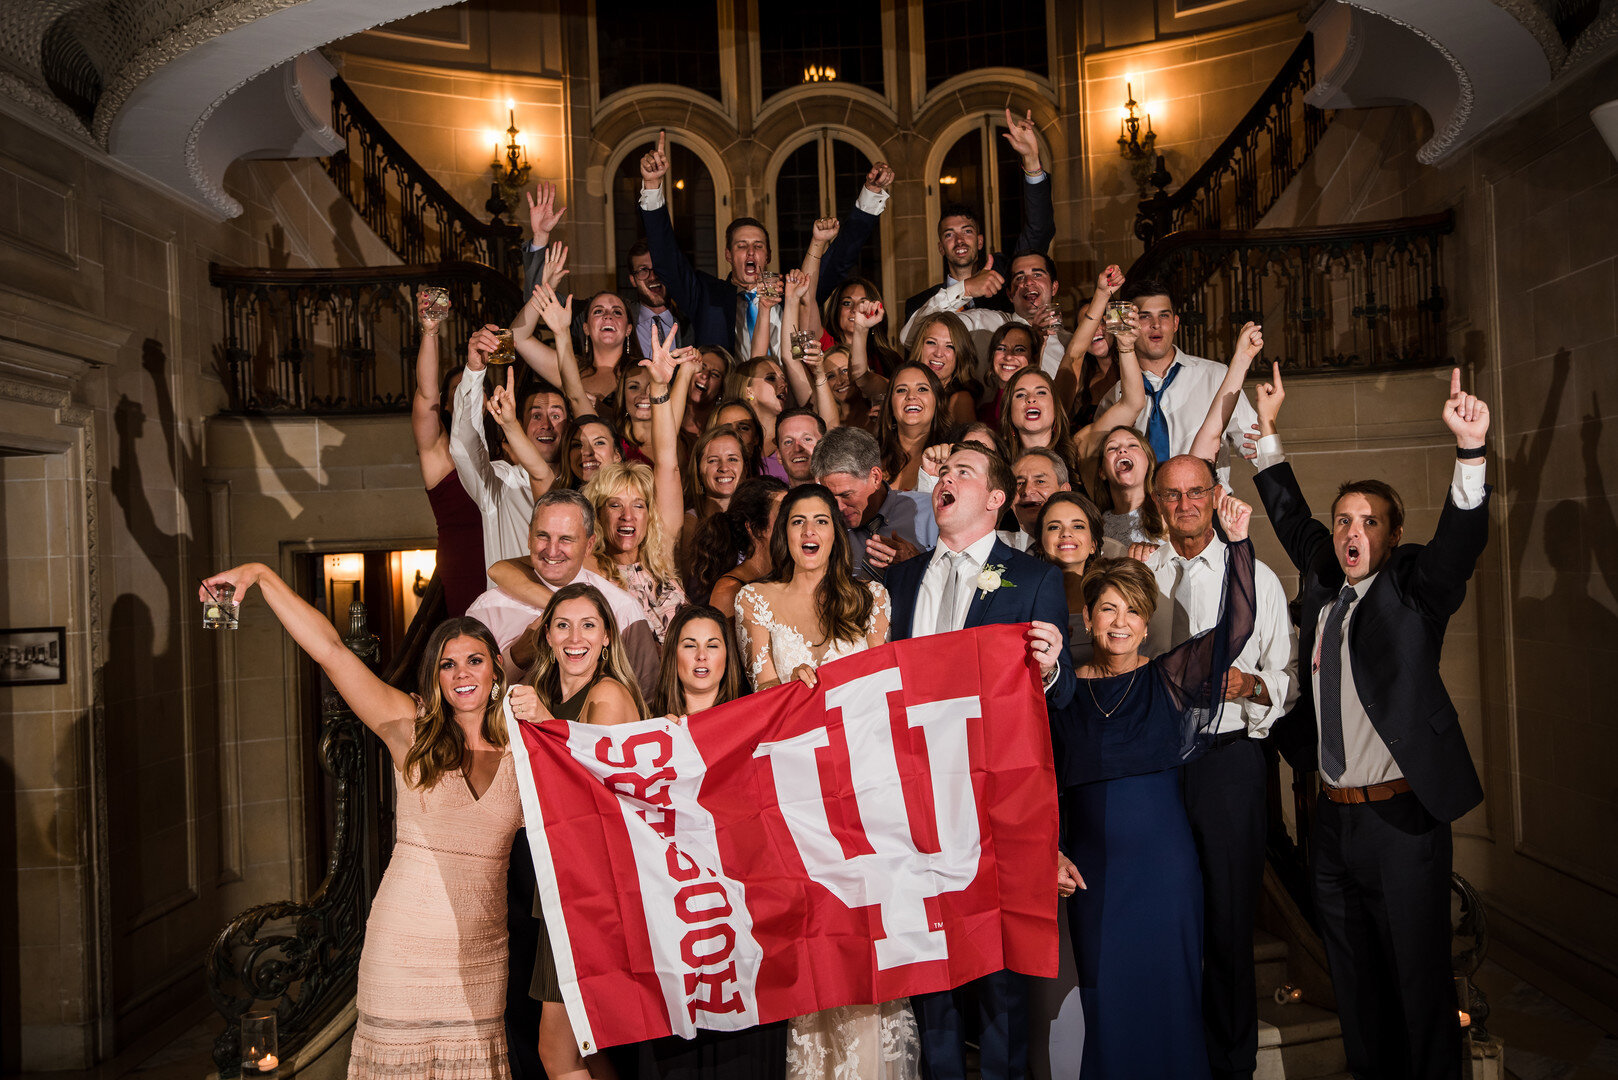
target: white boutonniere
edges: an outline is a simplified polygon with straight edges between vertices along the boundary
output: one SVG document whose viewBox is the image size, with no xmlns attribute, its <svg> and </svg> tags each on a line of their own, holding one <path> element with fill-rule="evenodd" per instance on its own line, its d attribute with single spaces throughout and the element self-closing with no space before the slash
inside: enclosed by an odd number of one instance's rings
<svg viewBox="0 0 1618 1080">
<path fill-rule="evenodd" d="M 1004 578 L 1005 567 L 1003 563 L 996 565 L 985 565 L 980 571 L 977 577 L 976 584 L 981 599 L 1003 587 L 1008 588 L 1015 588 L 1016 584 Z"/>
</svg>

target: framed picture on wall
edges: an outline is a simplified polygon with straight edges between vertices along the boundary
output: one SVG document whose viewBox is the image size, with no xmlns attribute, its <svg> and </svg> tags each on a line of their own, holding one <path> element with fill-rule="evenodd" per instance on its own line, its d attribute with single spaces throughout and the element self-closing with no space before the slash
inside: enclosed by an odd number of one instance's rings
<svg viewBox="0 0 1618 1080">
<path fill-rule="evenodd" d="M 65 683 L 65 627 L 39 627 L 34 628 L 0 629 L 0 686 L 52 685 Z"/>
</svg>

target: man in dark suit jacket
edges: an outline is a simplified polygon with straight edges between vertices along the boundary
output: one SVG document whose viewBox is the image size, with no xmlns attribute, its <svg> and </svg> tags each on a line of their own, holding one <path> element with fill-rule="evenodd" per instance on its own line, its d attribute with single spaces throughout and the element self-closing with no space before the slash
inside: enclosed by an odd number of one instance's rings
<svg viewBox="0 0 1618 1080">
<path fill-rule="evenodd" d="M 890 641 L 985 625 L 1030 622 L 1029 652 L 1039 666 L 1049 706 L 1057 709 L 1069 703 L 1077 685 L 1066 641 L 1067 606 L 1059 568 L 1018 551 L 998 539 L 994 526 L 1011 495 L 1013 482 L 1009 465 L 983 442 L 958 442 L 941 470 L 932 496 L 940 543 L 935 549 L 894 566 L 885 577 L 892 604 Z M 1020 1080 L 1026 1073 L 1028 1025 L 1028 978 L 1005 969 L 974 982 L 982 1013 L 979 1074 L 986 1080 Z M 960 1015 L 951 990 L 912 997 L 919 1030 L 924 1073 L 931 1080 L 964 1080 L 965 1066 Z"/>
<path fill-rule="evenodd" d="M 959 310 L 961 305 L 986 306 L 1010 312 L 1012 308 L 1002 289 L 1011 275 L 1011 253 L 1046 253 L 1056 233 L 1050 181 L 1042 166 L 1031 111 L 1023 118 L 1015 118 L 1008 107 L 1006 114 L 1008 129 L 1004 136 L 1022 156 L 1024 179 L 1022 194 L 1022 228 L 1015 244 L 1004 252 L 995 252 L 984 261 L 985 238 L 982 219 L 972 207 L 956 201 L 942 207 L 937 228 L 939 248 L 946 272 L 946 281 L 928 287 L 910 297 L 904 305 L 905 323 L 940 290 L 953 290 L 950 310 Z"/>
<path fill-rule="evenodd" d="M 1458 460 L 1448 498 L 1429 544 L 1400 544 L 1404 510 L 1396 491 L 1378 480 L 1343 484 L 1332 507 L 1330 528 L 1314 520 L 1274 432 L 1282 393 L 1278 366 L 1273 383 L 1260 388 L 1257 490 L 1281 542 L 1300 573 L 1300 658 L 1311 658 L 1297 706 L 1275 729 L 1294 768 L 1320 768 L 1322 784 L 1311 841 L 1315 897 L 1350 1069 L 1356 1076 L 1454 1078 L 1461 1076 L 1461 1046 L 1450 959 L 1451 822 L 1482 802 L 1482 788 L 1439 669 L 1445 628 L 1466 597 L 1466 584 L 1487 541 L 1489 523 L 1483 458 L 1489 419 L 1487 405 L 1463 391 L 1456 368 L 1442 417 L 1456 438 Z"/>
<path fill-rule="evenodd" d="M 652 268 L 649 244 L 642 238 L 629 249 L 628 262 L 633 288 L 631 295 L 624 297 L 631 343 L 631 354 L 637 357 L 652 356 L 651 334 L 660 333 L 659 341 L 665 340 L 670 326 L 676 327 L 676 347 L 695 345 L 695 330 L 677 311 L 667 297 L 665 287 Z M 549 252 L 543 245 L 531 244 L 523 250 L 524 272 L 524 297 L 530 297 L 542 277 Z M 582 302 L 575 306 L 572 322 L 572 333 L 575 350 L 582 350 L 590 304 Z M 570 295 L 558 286 L 558 298 L 565 304 Z"/>
<path fill-rule="evenodd" d="M 697 345 L 721 345 L 741 361 L 749 355 L 751 344 L 742 328 L 758 317 L 780 318 L 777 311 L 761 312 L 756 303 L 756 290 L 771 257 L 771 242 L 763 223 L 752 217 L 737 217 L 727 226 L 724 257 L 732 272 L 722 279 L 694 268 L 677 243 L 662 191 L 662 181 L 668 170 L 665 135 L 660 131 L 656 147 L 641 158 L 642 191 L 639 203 L 644 233 L 649 244 L 655 272 L 667 287 L 669 296 L 694 327 Z M 885 163 L 877 162 L 868 175 L 859 199 L 871 199 L 868 210 L 858 203 L 841 222 L 839 232 L 823 253 L 815 299 L 822 303 L 855 267 L 860 251 L 877 224 L 894 173 Z"/>
</svg>

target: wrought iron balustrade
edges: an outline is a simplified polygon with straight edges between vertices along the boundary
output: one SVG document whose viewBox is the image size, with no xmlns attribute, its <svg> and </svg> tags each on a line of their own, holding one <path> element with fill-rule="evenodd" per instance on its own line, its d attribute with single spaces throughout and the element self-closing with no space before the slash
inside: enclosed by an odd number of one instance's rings
<svg viewBox="0 0 1618 1080">
<path fill-rule="evenodd" d="M 277 270 L 210 265 L 210 280 L 223 294 L 226 334 L 219 365 L 230 396 L 229 411 L 239 413 L 407 412 L 414 387 L 414 366 L 419 337 L 415 316 L 417 291 L 434 284 L 448 289 L 454 307 L 440 330 L 440 365 L 448 371 L 473 329 L 487 322 L 507 326 L 520 304 L 519 287 L 487 266 L 462 262 L 432 265 L 341 269 Z"/>
<path fill-rule="evenodd" d="M 225 926 L 209 950 L 205 968 L 209 997 L 227 1025 L 213 1045 L 212 1056 L 222 1078 L 241 1074 L 241 1017 L 254 1010 L 275 1012 L 283 1074 L 295 1066 L 299 1049 L 341 1013 L 354 993 L 366 919 L 393 845 L 392 758 L 338 695 L 328 688 L 323 697 L 318 761 L 335 783 L 334 837 L 324 879 L 305 901 L 284 900 L 258 905 L 240 913 Z M 382 677 L 391 685 L 413 693 L 420 656 L 432 631 L 446 616 L 441 582 L 435 572 L 397 653 Z M 352 633 L 344 642 L 364 660 L 365 608 L 357 603 L 351 607 Z"/>
<path fill-rule="evenodd" d="M 1148 250 L 1174 232 L 1188 230 L 1255 229 L 1318 145 L 1328 123 L 1327 114 L 1302 100 L 1316 82 L 1312 34 L 1305 34 L 1271 83 L 1207 161 L 1171 195 L 1164 189 L 1170 180 L 1159 156 L 1158 172 L 1150 179 L 1158 191 L 1139 203 L 1134 232 Z"/>
<path fill-rule="evenodd" d="M 325 161 L 328 174 L 374 232 L 407 264 L 478 262 L 512 279 L 520 287 L 522 271 L 520 251 L 521 229 L 499 220 L 481 222 L 416 161 L 363 104 L 340 76 L 332 79 L 334 130 L 347 145 Z"/>
<path fill-rule="evenodd" d="M 1229 353 L 1238 329 L 1250 319 L 1264 326 L 1266 360 L 1279 360 L 1289 372 L 1311 373 L 1422 367 L 1448 363 L 1442 241 L 1454 228 L 1453 210 L 1436 214 L 1374 223 L 1299 229 L 1178 232 L 1148 250 L 1126 273 L 1127 280 L 1160 279 L 1172 289 L 1181 323 L 1175 342 L 1189 354 L 1219 358 Z"/>
</svg>

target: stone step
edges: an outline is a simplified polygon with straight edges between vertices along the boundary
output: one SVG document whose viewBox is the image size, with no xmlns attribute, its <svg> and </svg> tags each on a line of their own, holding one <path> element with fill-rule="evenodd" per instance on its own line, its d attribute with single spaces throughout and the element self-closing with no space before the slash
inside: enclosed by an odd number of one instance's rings
<svg viewBox="0 0 1618 1080">
<path fill-rule="evenodd" d="M 1305 1002 L 1281 1005 L 1261 997 L 1259 1003 L 1258 1059 L 1255 1080 L 1318 1080 L 1343 1073 L 1346 1063 L 1336 1014 Z"/>
</svg>

